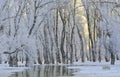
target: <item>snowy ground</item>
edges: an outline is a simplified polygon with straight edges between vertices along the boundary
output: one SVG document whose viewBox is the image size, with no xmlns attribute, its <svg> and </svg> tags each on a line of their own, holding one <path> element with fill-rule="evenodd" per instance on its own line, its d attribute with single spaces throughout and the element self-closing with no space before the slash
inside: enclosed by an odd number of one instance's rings
<svg viewBox="0 0 120 77">
<path fill-rule="evenodd" d="M 117 61 L 115 65 L 110 65 L 110 63 L 102 62 L 103 63 L 95 62 L 85 62 L 84 64 L 82 63 L 75 63 L 75 66 L 71 66 L 67 68 L 71 69 L 76 69 L 79 71 L 75 72 L 74 73 L 75 76 L 72 77 L 120 77 L 120 62 Z"/>
<path fill-rule="evenodd" d="M 9 67 L 8 64 L 0 64 L 0 77 L 8 77 L 15 72 L 19 72 L 29 68 L 25 67 Z"/>
</svg>

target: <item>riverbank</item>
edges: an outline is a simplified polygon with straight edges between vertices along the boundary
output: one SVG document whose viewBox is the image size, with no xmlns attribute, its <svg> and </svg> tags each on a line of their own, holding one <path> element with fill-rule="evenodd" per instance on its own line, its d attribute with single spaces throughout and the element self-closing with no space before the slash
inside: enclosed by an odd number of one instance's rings
<svg viewBox="0 0 120 77">
<path fill-rule="evenodd" d="M 120 71 L 119 66 L 120 68 L 120 62 L 118 61 L 117 60 L 115 65 L 110 65 L 109 62 L 100 62 L 102 63 L 96 62 L 89 62 L 81 63 L 79 62 L 74 64 L 76 65 L 68 67 L 68 69 L 75 70 L 77 69 L 77 71 L 73 73 L 75 75 L 72 77 L 120 77 Z"/>
</svg>

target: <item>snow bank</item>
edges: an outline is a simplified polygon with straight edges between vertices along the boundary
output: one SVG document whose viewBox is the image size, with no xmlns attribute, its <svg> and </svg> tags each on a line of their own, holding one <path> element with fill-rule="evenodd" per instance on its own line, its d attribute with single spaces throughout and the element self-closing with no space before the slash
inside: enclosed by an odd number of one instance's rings
<svg viewBox="0 0 120 77">
<path fill-rule="evenodd" d="M 15 72 L 20 72 L 26 70 L 24 69 L 29 69 L 26 67 L 9 67 L 8 64 L 0 64 L 0 77 L 8 77 Z"/>
<path fill-rule="evenodd" d="M 116 62 L 116 65 L 110 65 L 110 64 L 105 62 L 101 63 L 97 62 L 93 63 L 95 62 L 87 62 L 83 64 L 82 63 L 76 66 L 72 66 L 68 67 L 69 69 L 76 70 L 77 68 L 78 71 L 73 73 L 75 76 L 72 77 L 120 77 L 120 72 L 119 65 L 120 67 L 120 62 Z"/>
</svg>

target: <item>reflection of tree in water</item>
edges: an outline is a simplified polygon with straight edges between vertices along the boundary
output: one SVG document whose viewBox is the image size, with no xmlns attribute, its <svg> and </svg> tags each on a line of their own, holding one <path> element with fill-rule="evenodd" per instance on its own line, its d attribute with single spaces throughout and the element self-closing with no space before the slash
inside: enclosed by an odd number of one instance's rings
<svg viewBox="0 0 120 77">
<path fill-rule="evenodd" d="M 48 65 L 44 66 L 46 65 L 42 65 L 40 66 L 36 66 L 27 70 L 26 70 L 22 72 L 16 73 L 9 77 L 53 77 L 62 76 L 60 77 L 65 76 L 69 76 L 73 75 L 69 73 L 68 69 L 67 69 L 63 66 L 51 66 L 53 65 L 49 66 Z"/>
<path fill-rule="evenodd" d="M 15 77 L 18 77 L 18 73 L 17 74 L 16 72 Z"/>
</svg>

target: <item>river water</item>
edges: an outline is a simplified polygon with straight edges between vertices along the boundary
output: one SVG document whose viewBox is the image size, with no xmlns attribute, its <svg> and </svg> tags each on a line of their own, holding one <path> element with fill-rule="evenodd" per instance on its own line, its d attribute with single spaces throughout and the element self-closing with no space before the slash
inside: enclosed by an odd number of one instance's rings
<svg viewBox="0 0 120 77">
<path fill-rule="evenodd" d="M 75 70 L 70 70 L 66 68 L 68 66 L 65 66 L 61 65 L 63 66 L 53 65 L 40 65 L 38 66 L 34 66 L 29 68 L 31 69 L 27 69 L 21 72 L 17 72 L 13 73 L 10 77 L 72 77 L 73 76 L 72 72 Z"/>
</svg>

